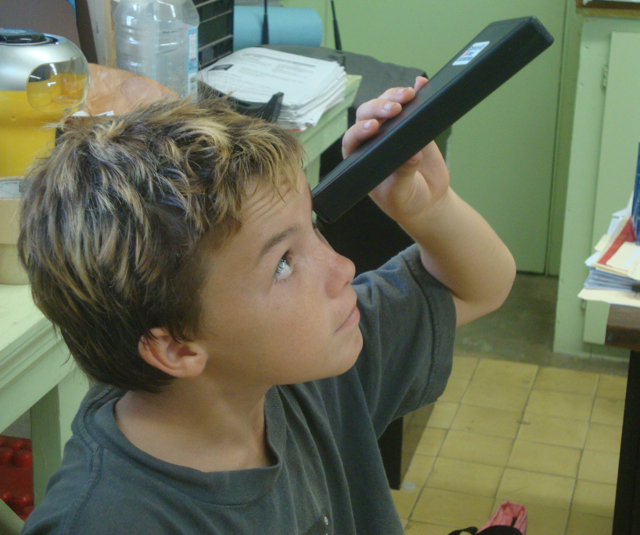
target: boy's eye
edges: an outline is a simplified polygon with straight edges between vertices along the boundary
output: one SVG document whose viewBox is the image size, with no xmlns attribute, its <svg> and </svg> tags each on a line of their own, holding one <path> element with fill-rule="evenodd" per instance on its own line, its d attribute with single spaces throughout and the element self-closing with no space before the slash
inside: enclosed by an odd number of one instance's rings
<svg viewBox="0 0 640 535">
<path fill-rule="evenodd" d="M 276 281 L 280 281 L 284 280 L 289 276 L 290 276 L 293 270 L 290 262 L 288 252 L 279 261 L 277 267 L 275 271 L 274 278 Z"/>
</svg>

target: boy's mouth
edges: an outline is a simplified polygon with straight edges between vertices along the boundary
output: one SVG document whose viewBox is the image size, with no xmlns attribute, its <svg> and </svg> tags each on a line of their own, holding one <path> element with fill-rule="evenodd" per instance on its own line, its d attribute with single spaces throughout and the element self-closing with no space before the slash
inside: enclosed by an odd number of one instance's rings
<svg viewBox="0 0 640 535">
<path fill-rule="evenodd" d="M 339 332 L 350 327 L 359 322 L 360 318 L 360 314 L 356 303 L 348 316 L 345 320 L 337 330 L 336 332 Z"/>
</svg>

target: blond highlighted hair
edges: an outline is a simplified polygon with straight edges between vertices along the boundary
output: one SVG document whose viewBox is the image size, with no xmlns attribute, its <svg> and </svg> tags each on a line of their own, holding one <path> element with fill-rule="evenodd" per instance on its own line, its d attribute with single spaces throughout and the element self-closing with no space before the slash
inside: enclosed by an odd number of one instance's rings
<svg viewBox="0 0 640 535">
<path fill-rule="evenodd" d="M 240 227 L 243 200 L 263 180 L 273 185 L 275 191 L 284 184 L 293 185 L 303 159 L 302 147 L 290 134 L 275 125 L 236 113 L 222 99 L 208 98 L 196 102 L 189 100 L 163 101 L 137 109 L 126 115 L 96 120 L 84 128 L 67 131 L 49 156 L 37 164 L 27 176 L 18 246 L 20 257 L 29 275 L 35 303 L 59 329 L 77 363 L 92 379 L 127 390 L 159 391 L 172 378 L 146 363 L 138 353 L 138 341 L 155 327 L 164 327 L 177 340 L 194 340 L 200 326 L 201 305 L 199 297 L 210 256 L 206 253 L 220 244 Z"/>
</svg>

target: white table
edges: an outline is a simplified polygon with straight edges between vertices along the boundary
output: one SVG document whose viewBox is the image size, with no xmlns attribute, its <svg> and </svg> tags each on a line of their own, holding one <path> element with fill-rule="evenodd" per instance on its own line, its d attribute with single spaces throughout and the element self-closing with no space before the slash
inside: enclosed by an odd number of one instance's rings
<svg viewBox="0 0 640 535">
<path fill-rule="evenodd" d="M 24 413 L 30 411 L 34 460 L 34 495 L 36 502 L 42 498 L 49 477 L 59 465 L 64 444 L 71 435 L 70 424 L 88 387 L 87 381 L 75 366 L 61 337 L 56 336 L 52 325 L 33 304 L 29 286 L 19 285 L 0 285 L 0 408 L 0 430 L 3 430 Z"/>
</svg>

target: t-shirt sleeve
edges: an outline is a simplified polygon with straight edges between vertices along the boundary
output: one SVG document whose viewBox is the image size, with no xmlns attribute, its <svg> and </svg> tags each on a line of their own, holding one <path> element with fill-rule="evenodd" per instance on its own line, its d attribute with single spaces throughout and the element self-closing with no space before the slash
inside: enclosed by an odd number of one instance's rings
<svg viewBox="0 0 640 535">
<path fill-rule="evenodd" d="M 354 281 L 361 318 L 360 325 L 364 341 L 363 349 L 355 366 L 376 432 L 378 437 L 393 420 L 434 401 L 442 394 L 451 371 L 456 318 L 452 295 L 449 290 L 426 271 L 421 263 L 418 247 L 413 245 L 376 270 L 362 274 Z"/>
</svg>

